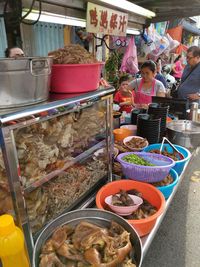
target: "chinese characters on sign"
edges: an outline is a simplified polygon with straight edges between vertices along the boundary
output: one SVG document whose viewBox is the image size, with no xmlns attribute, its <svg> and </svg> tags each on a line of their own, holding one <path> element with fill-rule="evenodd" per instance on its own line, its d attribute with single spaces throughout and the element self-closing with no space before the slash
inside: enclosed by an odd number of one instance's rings
<svg viewBox="0 0 200 267">
<path fill-rule="evenodd" d="M 128 21 L 128 14 L 117 11 L 88 2 L 87 11 L 87 26 L 86 28 L 87 32 L 98 33 L 113 35 L 120 36 L 126 36 L 126 32 Z"/>
</svg>

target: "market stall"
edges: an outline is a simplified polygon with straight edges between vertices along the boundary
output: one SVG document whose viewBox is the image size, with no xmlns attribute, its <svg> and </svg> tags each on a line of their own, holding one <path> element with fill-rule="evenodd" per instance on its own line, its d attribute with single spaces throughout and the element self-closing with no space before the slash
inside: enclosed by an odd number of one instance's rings
<svg viewBox="0 0 200 267">
<path fill-rule="evenodd" d="M 38 236 L 48 223 L 55 219 L 60 215 L 75 209 L 90 207 L 94 207 L 94 203 L 97 191 L 105 184 L 117 179 L 118 183 L 119 176 L 112 175 L 112 153 L 116 153 L 112 148 L 112 98 L 113 88 L 106 88 L 106 89 L 84 94 L 71 98 L 60 100 L 54 101 L 44 104 L 38 104 L 30 108 L 24 108 L 19 111 L 14 112 L 8 112 L 1 116 L 2 150 L 2 154 L 5 165 L 1 164 L 1 191 L 7 194 L 1 203 L 1 213 L 8 212 L 7 207 L 16 219 L 17 224 L 21 226 L 23 230 L 30 257 L 32 256 L 34 243 Z M 155 234 L 158 229 L 165 214 L 182 179 L 186 165 L 182 164 L 183 171 L 171 190 L 171 194 L 164 206 L 164 198 L 158 190 L 154 189 L 161 199 L 162 203 L 159 209 L 160 210 L 147 232 L 140 233 L 140 228 L 133 224 L 142 237 L 142 251 L 144 256 Z M 186 154 L 184 164 L 189 160 L 190 154 Z M 99 150 L 105 147 L 103 150 L 103 156 L 99 155 Z M 127 184 L 126 180 L 121 180 Z"/>
<path fill-rule="evenodd" d="M 81 46 L 71 44 L 50 53 L 48 58 L 30 58 L 1 60 L 1 70 L 7 71 L 0 76 L 3 82 L 3 99 L 0 103 L 0 134 L 1 138 L 0 169 L 0 215 L 7 213 L 11 214 L 23 232 L 31 266 L 40 267 L 56 264 L 60 266 L 118 266 L 140 267 L 143 259 L 167 211 L 180 184 L 191 155 L 187 149 L 181 146 L 165 145 L 162 151 L 161 143 L 166 134 L 168 114 L 173 108 L 167 104 L 150 103 L 145 109 L 140 106 L 136 107 L 128 114 L 113 110 L 113 94 L 116 88 L 109 86 L 98 88 L 103 62 L 99 62 Z M 115 41 L 123 42 L 129 26 L 141 28 L 147 15 L 140 15 L 133 18 L 130 14 L 135 11 L 125 9 L 126 13 L 119 10 L 111 10 L 110 5 L 102 10 L 99 6 L 92 3 L 88 5 L 88 30 L 96 34 L 112 34 L 121 37 Z M 49 1 L 45 6 L 47 11 L 55 11 L 55 1 Z M 85 6 L 81 1 L 76 1 L 77 9 L 85 12 Z M 61 4 L 58 8 L 61 13 L 68 11 L 69 7 Z M 128 66 L 129 61 L 124 57 L 124 68 Z M 122 208 L 134 208 L 127 213 Z M 102 45 L 93 44 L 94 50 Z M 99 39 L 101 43 L 105 42 L 104 37 Z M 129 44 L 135 45 L 132 37 Z M 9 80 L 11 86 L 5 90 Z M 155 14 L 150 12 L 148 18 Z M 137 61 L 134 57 L 137 71 Z"/>
</svg>

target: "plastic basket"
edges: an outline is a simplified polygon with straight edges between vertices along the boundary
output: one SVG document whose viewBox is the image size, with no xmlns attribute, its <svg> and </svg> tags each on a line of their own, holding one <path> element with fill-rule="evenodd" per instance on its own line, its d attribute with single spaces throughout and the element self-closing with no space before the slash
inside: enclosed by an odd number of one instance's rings
<svg viewBox="0 0 200 267">
<path fill-rule="evenodd" d="M 165 156 L 158 154 L 143 152 L 125 152 L 127 153 L 122 153 L 118 155 L 117 159 L 120 163 L 122 167 L 122 171 L 126 178 L 139 181 L 151 183 L 156 182 L 158 182 L 164 179 L 168 174 L 171 168 L 174 166 L 175 162 L 171 159 Z M 135 154 L 143 158 L 151 163 L 157 165 L 155 166 L 144 166 L 126 162 L 123 159 L 123 157 L 131 154 Z"/>
<path fill-rule="evenodd" d="M 185 158 L 181 160 L 175 161 L 175 166 L 174 164 L 173 168 L 178 174 L 179 175 L 181 174 L 185 165 L 190 158 L 191 156 L 191 154 L 189 150 L 183 147 L 178 145 L 174 145 L 176 149 L 180 152 L 181 152 L 184 157 Z M 160 149 L 161 144 L 159 143 L 155 144 L 150 145 L 143 150 L 146 152 L 148 152 L 155 149 Z M 169 153 L 172 153 L 173 151 L 170 145 L 165 143 L 163 148 L 166 148 Z"/>
</svg>

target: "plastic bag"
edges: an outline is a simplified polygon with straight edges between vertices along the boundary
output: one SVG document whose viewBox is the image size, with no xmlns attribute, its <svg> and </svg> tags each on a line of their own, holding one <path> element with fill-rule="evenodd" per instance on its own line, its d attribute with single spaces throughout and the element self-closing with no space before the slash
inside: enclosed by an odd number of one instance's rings
<svg viewBox="0 0 200 267">
<path fill-rule="evenodd" d="M 150 53 L 152 57 L 154 57 L 156 59 L 167 49 L 169 45 L 169 41 L 168 40 L 165 36 L 161 37 L 156 31 L 155 34 L 155 38 L 154 43 L 156 48 Z"/>
<path fill-rule="evenodd" d="M 125 53 L 123 57 L 121 66 L 120 71 L 122 72 L 126 72 L 131 74 L 135 74 L 139 71 L 138 67 L 137 52 L 136 45 L 135 47 L 134 37 L 131 37 L 129 41 L 129 43 Z"/>
<path fill-rule="evenodd" d="M 172 51 L 179 46 L 180 43 L 176 40 L 173 40 L 171 36 L 167 33 L 165 37 L 168 39 L 169 44 L 168 48 L 163 52 L 166 54 L 167 54 Z"/>
</svg>

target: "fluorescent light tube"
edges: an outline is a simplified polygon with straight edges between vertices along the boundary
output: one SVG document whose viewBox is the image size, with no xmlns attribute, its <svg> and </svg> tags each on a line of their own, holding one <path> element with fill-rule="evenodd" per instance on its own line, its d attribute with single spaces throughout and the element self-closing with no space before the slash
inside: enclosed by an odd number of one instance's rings
<svg viewBox="0 0 200 267">
<path fill-rule="evenodd" d="M 135 4 L 125 0 L 99 0 L 99 2 L 105 3 L 119 8 L 127 11 L 132 12 L 136 14 L 150 18 L 155 17 L 156 15 L 155 13 L 147 9 L 141 7 Z"/>
<path fill-rule="evenodd" d="M 140 35 L 140 31 L 136 29 L 130 29 L 132 28 L 128 29 L 127 29 L 126 33 L 128 34 L 135 35 Z"/>
<path fill-rule="evenodd" d="M 65 25 L 73 26 L 86 27 L 86 20 L 82 19 L 80 19 L 72 17 L 65 16 L 56 14 L 47 12 L 42 12 L 40 17 L 39 21 L 44 22 L 55 23 Z M 33 11 L 26 17 L 27 20 L 31 20 L 35 21 L 37 20 L 39 15 L 39 11 L 35 11 L 37 10 Z M 22 15 L 23 17 L 26 13 L 25 9 L 22 13 Z"/>
</svg>

